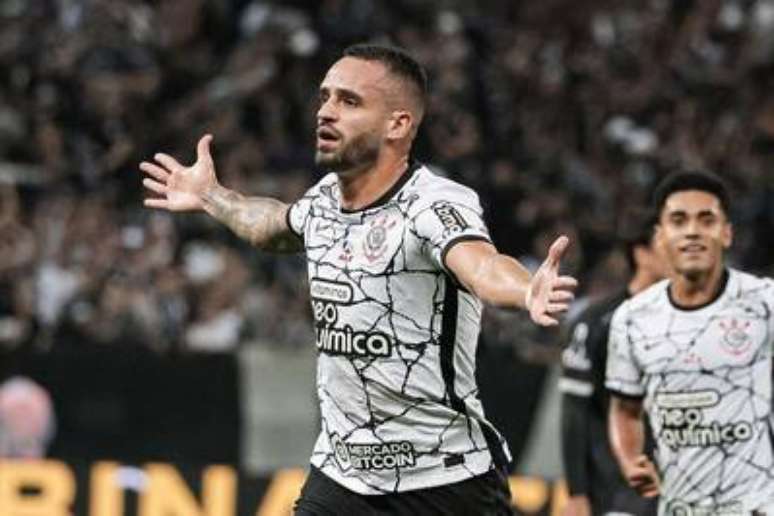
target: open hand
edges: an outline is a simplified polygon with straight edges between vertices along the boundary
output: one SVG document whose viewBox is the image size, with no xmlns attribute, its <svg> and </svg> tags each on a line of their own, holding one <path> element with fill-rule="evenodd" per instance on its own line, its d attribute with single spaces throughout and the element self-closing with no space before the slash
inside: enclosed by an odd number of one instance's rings
<svg viewBox="0 0 774 516">
<path fill-rule="evenodd" d="M 569 245 L 569 240 L 566 236 L 562 235 L 553 242 L 549 249 L 547 257 L 533 276 L 529 288 L 527 298 L 527 308 L 533 321 L 542 326 L 553 326 L 558 325 L 558 316 L 567 311 L 569 304 L 574 298 L 574 291 L 577 286 L 577 280 L 570 276 L 560 276 L 559 271 L 561 259 Z"/>
<path fill-rule="evenodd" d="M 149 176 L 143 179 L 143 184 L 147 189 L 160 196 L 145 199 L 144 206 L 165 209 L 172 211 L 202 210 L 202 195 L 207 191 L 217 185 L 217 181 L 214 164 L 210 152 L 211 135 L 207 134 L 200 139 L 197 146 L 197 161 L 189 167 L 182 166 L 175 158 L 163 153 L 158 153 L 154 155 L 155 163 L 143 161 L 138 167 Z"/>
</svg>

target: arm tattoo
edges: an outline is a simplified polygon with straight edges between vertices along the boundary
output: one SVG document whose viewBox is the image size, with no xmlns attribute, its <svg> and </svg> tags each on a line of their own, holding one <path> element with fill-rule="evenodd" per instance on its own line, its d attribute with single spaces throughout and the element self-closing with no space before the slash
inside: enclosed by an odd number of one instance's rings
<svg viewBox="0 0 774 516">
<path fill-rule="evenodd" d="M 264 197 L 246 197 L 238 193 L 219 186 L 207 192 L 202 196 L 205 211 L 231 229 L 236 235 L 263 250 L 280 253 L 291 253 L 303 251 L 303 241 L 287 227 L 286 214 L 290 206 L 275 199 Z"/>
</svg>

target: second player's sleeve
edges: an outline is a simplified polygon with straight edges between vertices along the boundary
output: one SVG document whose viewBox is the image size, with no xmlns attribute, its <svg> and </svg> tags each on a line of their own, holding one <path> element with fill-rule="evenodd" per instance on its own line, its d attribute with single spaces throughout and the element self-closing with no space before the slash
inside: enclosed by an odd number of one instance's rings
<svg viewBox="0 0 774 516">
<path fill-rule="evenodd" d="M 606 370 L 606 386 L 612 393 L 625 396 L 639 398 L 644 396 L 645 390 L 643 383 L 643 373 L 634 355 L 633 348 L 633 339 L 630 331 L 628 303 L 624 303 L 616 310 L 611 323 L 608 344 L 608 358 Z"/>
<path fill-rule="evenodd" d="M 419 238 L 423 240 L 426 244 L 425 248 L 431 260 L 439 267 L 447 271 L 445 264 L 445 258 L 448 252 L 455 244 L 465 241 L 478 240 L 492 242 L 483 217 L 483 212 L 477 195 L 471 190 L 461 185 L 452 184 L 453 186 L 445 185 L 429 193 L 427 197 L 418 201 L 418 206 L 412 218 L 413 229 Z"/>
</svg>

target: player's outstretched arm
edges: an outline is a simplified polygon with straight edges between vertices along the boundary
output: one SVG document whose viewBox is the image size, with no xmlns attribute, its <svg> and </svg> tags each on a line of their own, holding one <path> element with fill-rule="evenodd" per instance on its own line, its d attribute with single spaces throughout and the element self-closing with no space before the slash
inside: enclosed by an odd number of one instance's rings
<svg viewBox="0 0 774 516">
<path fill-rule="evenodd" d="M 246 197 L 222 186 L 218 183 L 213 160 L 210 151 L 211 135 L 205 135 L 198 141 L 196 162 L 190 166 L 183 166 L 175 158 L 163 153 L 157 153 L 154 157 L 155 162 L 145 161 L 138 166 L 146 175 L 142 185 L 158 196 L 145 199 L 145 206 L 173 211 L 192 211 L 203 210 L 226 225 L 240 237 L 260 248 L 268 251 L 290 253 L 302 250 L 302 242 L 288 227 L 286 216 L 289 206 L 275 199 L 262 197 Z"/>
<path fill-rule="evenodd" d="M 566 236 L 561 236 L 552 245 L 545 260 L 532 277 L 525 267 L 512 257 L 498 253 L 492 244 L 482 241 L 474 241 L 460 242 L 450 249 L 446 256 L 446 266 L 452 271 L 463 286 L 487 303 L 495 306 L 527 309 L 533 321 L 542 326 L 554 326 L 559 324 L 558 317 L 567 310 L 574 297 L 574 290 L 577 286 L 577 281 L 572 277 L 559 275 L 561 258 L 567 248 L 569 241 Z"/>
<path fill-rule="evenodd" d="M 644 429 L 642 417 L 642 401 L 624 398 L 613 395 L 610 402 L 609 417 L 609 431 L 612 450 L 620 466 L 622 473 L 628 484 L 644 497 L 653 497 L 659 495 L 660 485 L 660 479 L 654 464 L 643 454 L 644 442 Z"/>
</svg>

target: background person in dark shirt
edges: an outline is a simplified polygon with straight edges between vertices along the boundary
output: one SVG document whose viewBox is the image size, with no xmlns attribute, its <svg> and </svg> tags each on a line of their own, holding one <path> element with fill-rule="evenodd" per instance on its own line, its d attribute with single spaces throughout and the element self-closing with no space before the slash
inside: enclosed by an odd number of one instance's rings
<svg viewBox="0 0 774 516">
<path fill-rule="evenodd" d="M 562 356 L 563 373 L 559 385 L 562 396 L 562 455 L 570 498 L 564 512 L 565 516 L 601 515 L 611 513 L 644 515 L 657 513 L 655 500 L 641 497 L 624 482 L 610 449 L 607 428 L 609 397 L 604 385 L 607 356 L 607 344 L 610 321 L 614 311 L 624 300 L 663 278 L 665 274 L 664 261 L 653 238 L 655 218 L 648 212 L 632 214 L 632 220 L 625 223 L 630 229 L 621 233 L 632 275 L 626 287 L 592 304 L 577 317 L 569 332 L 569 342 Z"/>
</svg>

